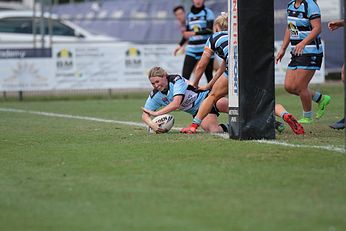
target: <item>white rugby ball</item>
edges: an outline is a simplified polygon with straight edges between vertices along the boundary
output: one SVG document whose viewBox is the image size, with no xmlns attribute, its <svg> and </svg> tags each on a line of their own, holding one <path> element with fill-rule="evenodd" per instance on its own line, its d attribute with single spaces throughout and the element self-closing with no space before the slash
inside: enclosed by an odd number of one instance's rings
<svg viewBox="0 0 346 231">
<path fill-rule="evenodd" d="M 166 114 L 158 116 L 153 119 L 153 122 L 159 125 L 160 128 L 168 130 L 167 131 L 167 132 L 173 127 L 174 123 L 174 116 L 173 116 L 169 114 Z M 153 131 L 150 127 L 149 130 L 150 132 L 154 132 Z"/>
</svg>

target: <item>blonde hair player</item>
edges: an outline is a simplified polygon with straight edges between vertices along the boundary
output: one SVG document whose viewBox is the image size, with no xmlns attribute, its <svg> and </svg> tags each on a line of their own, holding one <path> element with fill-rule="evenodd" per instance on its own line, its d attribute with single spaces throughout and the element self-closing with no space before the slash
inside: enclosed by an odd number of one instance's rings
<svg viewBox="0 0 346 231">
<path fill-rule="evenodd" d="M 153 89 L 147 99 L 143 108 L 142 118 L 145 123 L 157 133 L 162 133 L 166 132 L 151 120 L 151 116 L 159 116 L 179 109 L 188 113 L 194 116 L 198 111 L 200 105 L 209 93 L 209 90 L 201 91 L 197 91 L 193 86 L 189 85 L 188 80 L 178 75 L 169 75 L 162 67 L 153 67 L 149 72 L 148 77 Z M 222 132 L 227 132 L 227 126 L 223 124 L 219 124 L 217 118 L 220 112 L 228 113 L 228 100 L 225 98 L 221 98 L 212 106 L 212 110 L 206 116 L 201 125 L 202 128 L 207 132 L 211 132 L 215 133 Z"/>
</svg>

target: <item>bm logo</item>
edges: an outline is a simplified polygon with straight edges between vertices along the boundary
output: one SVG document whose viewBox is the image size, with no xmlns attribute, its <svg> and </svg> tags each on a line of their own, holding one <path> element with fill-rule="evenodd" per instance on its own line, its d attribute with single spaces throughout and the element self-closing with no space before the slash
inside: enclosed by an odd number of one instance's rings
<svg viewBox="0 0 346 231">
<path fill-rule="evenodd" d="M 137 48 L 131 47 L 133 48 L 129 48 L 126 52 L 125 66 L 128 67 L 137 68 L 141 67 L 141 52 Z"/>
<path fill-rule="evenodd" d="M 57 54 L 57 60 L 56 64 L 58 69 L 61 70 L 69 70 L 73 68 L 73 61 L 72 52 L 65 48 L 62 48 Z"/>
</svg>

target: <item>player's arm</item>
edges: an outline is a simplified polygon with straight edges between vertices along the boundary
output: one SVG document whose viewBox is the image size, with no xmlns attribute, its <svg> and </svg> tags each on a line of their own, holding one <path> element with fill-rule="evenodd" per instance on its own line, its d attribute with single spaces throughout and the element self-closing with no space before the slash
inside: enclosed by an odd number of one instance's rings
<svg viewBox="0 0 346 231">
<path fill-rule="evenodd" d="M 153 111 L 143 108 L 142 107 L 143 111 L 144 112 L 152 116 L 157 116 L 169 113 L 170 112 L 177 110 L 180 106 L 181 103 L 183 99 L 183 95 L 177 95 L 173 97 L 173 101 L 169 104 L 161 109 L 157 111 Z"/>
<path fill-rule="evenodd" d="M 195 76 L 194 80 L 192 83 L 193 86 L 196 87 L 197 87 L 202 76 L 208 64 L 213 53 L 213 52 L 209 47 L 205 47 L 201 58 L 199 62 L 198 62 L 196 67 L 194 76 Z"/>
<path fill-rule="evenodd" d="M 163 133 L 167 132 L 166 130 L 159 127 L 158 124 L 154 123 L 151 119 L 151 117 L 148 113 L 144 112 L 142 114 L 142 120 L 154 131 L 156 132 L 154 133 Z"/>
<path fill-rule="evenodd" d="M 296 45 L 294 51 L 293 51 L 295 55 L 300 55 L 303 53 L 304 47 L 308 44 L 309 44 L 321 33 L 322 29 L 321 22 L 321 18 L 319 17 L 320 18 L 315 18 L 311 20 L 310 21 L 312 28 L 311 32 L 310 33 L 306 38 Z"/>
<path fill-rule="evenodd" d="M 151 120 L 151 116 L 147 113 L 143 111 L 142 116 L 143 123 L 144 121 L 149 127 L 155 131 L 158 129 L 158 125 Z"/>
<path fill-rule="evenodd" d="M 223 74 L 226 69 L 226 61 L 224 60 L 223 59 L 222 63 L 221 63 L 219 68 L 215 73 L 212 79 L 206 86 L 203 86 L 197 89 L 201 90 L 206 90 L 211 89 L 219 77 Z"/>
<path fill-rule="evenodd" d="M 181 41 L 180 41 L 178 46 L 175 48 L 173 52 L 174 56 L 176 56 L 178 52 L 182 49 L 187 40 L 186 38 L 182 37 Z"/>
<path fill-rule="evenodd" d="M 282 59 L 285 54 L 287 48 L 290 42 L 290 32 L 287 26 L 286 28 L 284 37 L 283 42 L 279 51 L 277 54 L 277 55 L 275 59 L 276 63 L 277 63 L 282 60 Z"/>
<path fill-rule="evenodd" d="M 207 25 L 205 29 L 203 30 L 197 31 L 197 32 L 189 30 L 184 31 L 183 34 L 184 38 L 190 38 L 191 36 L 200 35 L 211 35 L 213 32 L 213 27 L 214 21 L 212 20 L 208 20 L 207 23 Z"/>
</svg>

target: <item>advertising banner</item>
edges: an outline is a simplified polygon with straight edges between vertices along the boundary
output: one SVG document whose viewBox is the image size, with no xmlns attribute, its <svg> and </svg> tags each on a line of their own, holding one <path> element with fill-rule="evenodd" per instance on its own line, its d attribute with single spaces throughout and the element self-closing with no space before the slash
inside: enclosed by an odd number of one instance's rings
<svg viewBox="0 0 346 231">
<path fill-rule="evenodd" d="M 0 91 L 9 91 L 56 90 L 91 89 L 149 89 L 151 86 L 147 78 L 148 70 L 154 66 L 160 66 L 167 70 L 169 74 L 181 74 L 184 59 L 184 55 L 172 56 L 173 51 L 176 46 L 175 44 L 168 44 L 150 45 L 82 43 L 75 44 L 71 43 L 61 43 L 53 45 L 52 49 L 48 48 L 41 49 L 25 48 L 14 48 L 15 46 L 8 45 L 4 46 L 0 45 Z M 235 58 L 238 56 L 236 50 L 230 54 L 231 59 L 230 62 L 232 66 L 230 70 L 233 89 L 235 95 L 234 106 L 238 104 L 237 96 L 236 92 L 237 88 L 237 78 L 235 78 L 237 73 L 237 63 Z M 290 54 L 287 53 L 280 64 L 275 65 L 276 84 L 283 84 L 285 73 L 287 65 L 290 59 Z M 317 71 L 311 83 L 320 83 L 324 82 L 324 63 L 321 71 Z M 279 50 L 281 42 L 275 42 L 275 49 Z M 206 85 L 206 78 L 202 77 L 200 85 Z"/>
<path fill-rule="evenodd" d="M 1 49 L 0 47 L 0 90 L 3 91 L 35 90 L 49 90 L 53 88 L 54 84 L 54 71 L 53 64 L 51 61 L 51 49 L 12 48 L 7 48 Z"/>
<path fill-rule="evenodd" d="M 172 52 L 175 46 L 171 45 L 130 45 L 132 46 L 111 44 L 101 46 L 98 44 L 89 44 L 86 46 L 82 44 L 63 44 L 54 46 L 53 52 L 55 67 L 56 89 L 85 89 L 124 88 L 150 88 L 151 86 L 147 78 L 147 71 L 154 66 L 160 66 L 164 68 L 170 73 L 181 73 L 183 60 L 183 56 L 173 56 Z"/>
</svg>

